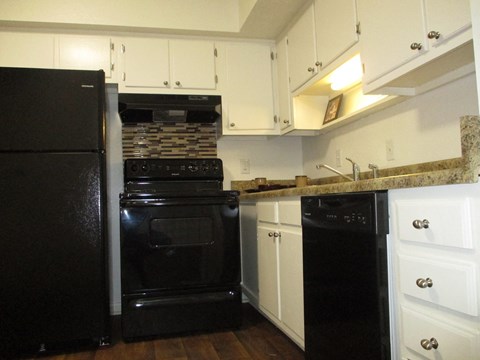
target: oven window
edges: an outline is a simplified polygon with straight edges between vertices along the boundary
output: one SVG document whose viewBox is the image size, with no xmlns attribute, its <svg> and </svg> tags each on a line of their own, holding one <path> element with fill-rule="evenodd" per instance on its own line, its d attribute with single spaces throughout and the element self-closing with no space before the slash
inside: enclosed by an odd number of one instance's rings
<svg viewBox="0 0 480 360">
<path fill-rule="evenodd" d="M 194 218 L 152 219 L 150 223 L 150 235 L 149 239 L 151 247 L 162 247 L 174 245 L 178 246 L 205 245 L 213 244 L 214 240 L 212 219 L 205 217 L 196 217 Z"/>
</svg>

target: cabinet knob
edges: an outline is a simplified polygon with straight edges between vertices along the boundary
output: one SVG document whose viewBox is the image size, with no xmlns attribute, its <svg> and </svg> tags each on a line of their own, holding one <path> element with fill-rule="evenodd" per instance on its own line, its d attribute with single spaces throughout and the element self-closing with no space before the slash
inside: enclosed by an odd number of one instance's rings
<svg viewBox="0 0 480 360">
<path fill-rule="evenodd" d="M 168 81 L 164 81 L 163 83 L 166 87 L 167 85 L 168 87 L 169 83 Z"/>
<path fill-rule="evenodd" d="M 179 85 L 180 87 L 181 83 L 180 81 L 176 81 L 175 83 L 178 87 Z"/>
<path fill-rule="evenodd" d="M 230 123 L 230 127 L 235 127 L 235 123 Z"/>
<path fill-rule="evenodd" d="M 420 278 L 416 280 L 416 285 L 420 288 L 431 288 L 433 285 L 433 283 L 432 279 L 428 278 L 424 279 L 422 278 Z"/>
<path fill-rule="evenodd" d="M 439 345 L 437 340 L 436 339 L 432 337 L 430 340 L 426 339 L 422 339 L 421 342 L 420 341 L 422 347 L 426 350 L 437 349 Z"/>
<path fill-rule="evenodd" d="M 316 61 L 315 64 L 316 66 L 321 68 L 323 65 L 323 63 L 319 61 Z"/>
<path fill-rule="evenodd" d="M 287 119 L 284 119 L 283 122 L 284 124 L 288 124 L 291 122 Z"/>
<path fill-rule="evenodd" d="M 421 220 L 418 219 L 414 220 L 412 224 L 414 228 L 419 229 L 425 229 L 429 228 L 429 221 L 427 219 Z"/>
<path fill-rule="evenodd" d="M 428 38 L 431 39 L 439 39 L 441 34 L 439 33 L 441 32 L 435 31 L 430 31 L 427 35 Z"/>
<path fill-rule="evenodd" d="M 280 236 L 280 233 L 276 232 L 269 232 L 268 235 L 270 237 L 274 237 L 276 238 Z"/>
<path fill-rule="evenodd" d="M 420 50 L 422 49 L 422 45 L 421 43 L 417 43 L 415 42 L 411 44 L 410 47 L 413 50 Z"/>
<path fill-rule="evenodd" d="M 307 70 L 309 71 L 307 72 L 312 72 L 312 74 L 315 70 L 315 68 L 311 67 L 310 66 Z"/>
</svg>

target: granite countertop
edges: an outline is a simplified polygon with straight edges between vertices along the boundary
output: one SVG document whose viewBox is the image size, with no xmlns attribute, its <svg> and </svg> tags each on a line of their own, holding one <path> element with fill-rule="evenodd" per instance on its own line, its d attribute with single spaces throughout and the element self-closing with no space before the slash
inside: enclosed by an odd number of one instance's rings
<svg viewBox="0 0 480 360">
<path fill-rule="evenodd" d="M 453 184 L 474 183 L 478 181 L 480 162 L 480 116 L 464 116 L 460 118 L 462 157 L 457 158 L 380 170 L 376 179 L 371 178 L 371 172 L 361 173 L 359 182 L 347 181 L 339 176 L 309 180 L 309 185 L 304 187 L 290 187 L 277 190 L 249 193 L 245 191 L 255 186 L 254 181 L 232 181 L 232 190 L 240 190 L 240 200 L 251 200 L 278 197 L 313 195 L 329 193 L 335 193 L 394 189 Z M 269 184 L 277 184 L 287 186 L 294 186 L 295 180 L 269 180 Z"/>
</svg>

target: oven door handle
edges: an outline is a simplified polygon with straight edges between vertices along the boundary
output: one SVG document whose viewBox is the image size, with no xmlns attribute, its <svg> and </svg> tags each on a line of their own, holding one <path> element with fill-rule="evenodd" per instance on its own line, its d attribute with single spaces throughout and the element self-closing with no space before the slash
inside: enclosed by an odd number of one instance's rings
<svg viewBox="0 0 480 360">
<path fill-rule="evenodd" d="M 188 205 L 224 205 L 222 204 L 231 205 L 239 205 L 238 197 L 206 197 L 204 198 L 174 198 L 160 199 L 146 199 L 142 200 L 136 199 L 125 199 L 121 200 L 120 205 L 123 207 L 135 207 L 158 206 L 165 206 Z"/>
<path fill-rule="evenodd" d="M 234 300 L 239 295 L 237 291 L 228 291 L 218 292 L 212 293 L 196 294 L 177 296 L 172 296 L 149 298 L 144 298 L 133 300 L 129 302 L 129 307 L 138 309 L 141 308 L 148 308 L 161 306 L 176 305 L 186 305 L 203 303 L 222 302 L 230 300 Z"/>
</svg>

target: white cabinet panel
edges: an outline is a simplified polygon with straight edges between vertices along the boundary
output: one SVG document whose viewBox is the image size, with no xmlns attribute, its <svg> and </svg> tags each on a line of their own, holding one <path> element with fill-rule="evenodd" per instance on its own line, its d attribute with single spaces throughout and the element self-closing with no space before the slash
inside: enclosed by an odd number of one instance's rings
<svg viewBox="0 0 480 360">
<path fill-rule="evenodd" d="M 261 202 L 257 203 L 257 214 L 258 220 L 263 222 L 278 223 L 278 203 L 276 202 Z"/>
<path fill-rule="evenodd" d="M 164 39 L 133 38 L 123 39 L 124 53 L 124 83 L 125 87 L 141 87 L 166 88 L 170 85 L 169 68 L 169 45 L 168 40 Z"/>
<path fill-rule="evenodd" d="M 301 203 L 297 200 L 292 200 L 290 201 L 283 201 L 279 202 L 279 221 L 281 224 L 288 225 L 301 226 Z"/>
<path fill-rule="evenodd" d="M 58 38 L 58 67 L 64 69 L 103 70 L 106 78 L 111 78 L 111 40 L 107 37 L 85 36 L 61 35 Z"/>
<path fill-rule="evenodd" d="M 471 224 L 469 220 L 470 210 L 468 199 L 448 199 L 437 200 L 431 199 L 422 201 L 412 200 L 400 200 L 396 202 L 398 221 L 397 223 L 399 239 L 403 241 L 412 241 L 426 244 L 464 248 L 472 248 L 473 245 Z M 420 228 L 415 227 L 414 221 L 420 221 Z M 427 227 L 422 227 L 425 219 L 428 223 Z"/>
<path fill-rule="evenodd" d="M 316 48 L 314 13 L 313 3 L 292 27 L 288 33 L 288 64 L 290 79 L 290 87 L 292 91 L 296 90 L 314 76 L 318 72 Z"/>
<path fill-rule="evenodd" d="M 278 275 L 278 234 L 277 229 L 263 226 L 258 226 L 258 257 L 259 261 L 258 265 L 259 283 L 259 306 L 277 318 L 281 317 L 280 316 L 279 308 L 280 309 L 278 293 L 279 292 Z"/>
<path fill-rule="evenodd" d="M 282 229 L 280 238 L 279 255 L 280 281 L 280 288 L 281 310 L 280 315 L 281 321 L 297 334 L 300 338 L 304 339 L 303 284 L 303 269 L 301 264 L 303 264 L 302 243 L 302 235 L 300 230 L 292 230 Z"/>
<path fill-rule="evenodd" d="M 470 9 L 469 0 L 425 0 L 425 4 L 427 17 L 427 33 L 433 32 L 438 33 L 439 39 L 433 39 L 432 45 L 437 46 L 454 36 L 459 32 L 464 30 L 471 25 Z"/>
<path fill-rule="evenodd" d="M 476 265 L 472 263 L 452 263 L 452 262 L 405 256 L 399 255 L 400 287 L 402 292 L 408 295 L 470 315 L 474 316 L 478 316 L 477 288 Z M 421 280 L 425 280 L 425 284 L 420 284 Z"/>
<path fill-rule="evenodd" d="M 223 122 L 224 134 L 257 134 L 256 130 L 265 131 L 262 133 L 275 133 L 277 128 L 274 121 L 275 117 L 273 82 L 272 51 L 271 47 L 263 44 L 233 43 L 227 43 L 225 51 L 226 63 L 225 100 L 222 104 L 224 111 Z"/>
<path fill-rule="evenodd" d="M 19 33 L 7 32 L 0 32 L 0 66 L 9 67 L 21 67 L 44 68 L 54 68 L 55 44 L 55 40 L 54 35 L 46 34 Z"/>
<path fill-rule="evenodd" d="M 423 52 L 428 44 L 425 44 L 425 29 L 422 0 L 361 0 L 358 4 L 359 18 L 361 22 L 362 33 L 361 38 L 361 52 L 362 60 L 365 66 L 364 82 L 370 82 L 418 56 Z M 422 44 L 422 50 L 411 50 L 411 43 Z"/>
<path fill-rule="evenodd" d="M 443 320 L 437 319 L 406 308 L 402 308 L 402 334 L 406 347 L 420 355 L 422 359 L 430 359 L 459 360 L 467 359 L 476 360 L 480 359 L 479 348 L 479 333 L 474 330 L 464 329 Z M 421 344 L 422 340 L 431 341 L 432 338 L 438 342 L 438 348 L 428 350 L 423 348 Z"/>
<path fill-rule="evenodd" d="M 178 40 L 170 42 L 171 70 L 172 77 L 171 79 L 173 88 L 206 89 L 216 89 L 215 72 L 215 60 L 214 55 L 215 47 L 213 42 L 209 41 L 189 41 Z"/>
<path fill-rule="evenodd" d="M 317 56 L 322 68 L 327 66 L 339 56 L 358 42 L 358 36 L 356 28 L 357 23 L 356 4 L 356 0 L 315 0 L 315 18 L 316 32 Z"/>
</svg>

